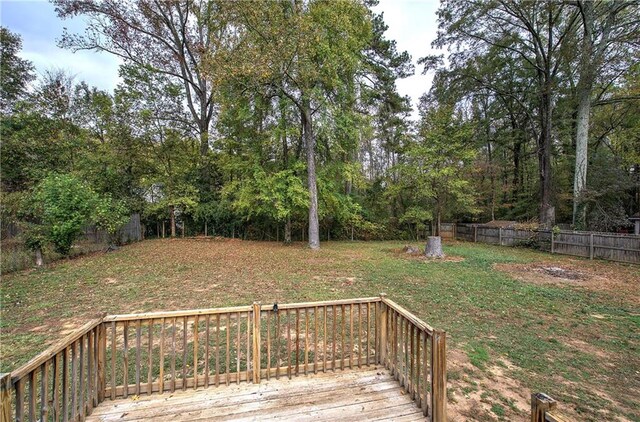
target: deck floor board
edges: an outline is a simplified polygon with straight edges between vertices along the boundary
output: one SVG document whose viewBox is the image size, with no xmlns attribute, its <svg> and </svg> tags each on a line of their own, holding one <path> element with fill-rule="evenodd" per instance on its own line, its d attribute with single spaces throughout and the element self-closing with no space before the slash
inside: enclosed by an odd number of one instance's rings
<svg viewBox="0 0 640 422">
<path fill-rule="evenodd" d="M 395 420 L 402 421 L 425 420 L 420 410 L 392 377 L 387 370 L 381 367 L 370 367 L 361 369 L 329 371 L 325 373 L 302 375 L 288 379 L 282 376 L 278 381 L 273 376 L 269 381 L 263 380 L 260 384 L 242 383 L 237 385 L 203 388 L 172 393 L 156 394 L 112 401 L 108 400 L 99 405 L 85 421 L 91 422 L 114 421 L 130 422 L 137 421 L 229 421 L 284 420 L 307 421 L 364 420 Z"/>
</svg>

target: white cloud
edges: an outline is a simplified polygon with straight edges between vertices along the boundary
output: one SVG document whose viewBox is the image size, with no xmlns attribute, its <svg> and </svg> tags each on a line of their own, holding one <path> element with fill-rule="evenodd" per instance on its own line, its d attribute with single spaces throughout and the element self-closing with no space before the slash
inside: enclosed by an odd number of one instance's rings
<svg viewBox="0 0 640 422">
<path fill-rule="evenodd" d="M 2 24 L 23 37 L 23 57 L 32 61 L 40 73 L 51 68 L 65 68 L 79 80 L 83 80 L 102 89 L 111 90 L 119 83 L 118 70 L 121 60 L 109 54 L 84 51 L 75 53 L 57 47 L 55 40 L 61 36 L 64 27 L 68 27 L 71 31 L 81 33 L 84 29 L 84 21 L 80 17 L 64 21 L 57 18 L 52 4 L 48 2 L 12 2 L 2 1 L 0 5 Z M 417 59 L 433 52 L 431 42 L 435 39 L 437 31 L 436 11 L 439 5 L 438 0 L 381 0 L 379 5 L 373 9 L 377 12 L 384 12 L 384 19 L 388 26 L 387 38 L 397 40 L 397 46 L 400 51 L 408 51 L 416 65 L 416 75 L 397 81 L 397 88 L 401 95 L 409 95 L 415 108 L 421 95 L 429 90 L 432 82 L 432 75 L 421 75 L 421 68 L 417 66 Z"/>
<path fill-rule="evenodd" d="M 47 70 L 60 68 L 65 70 L 75 77 L 76 82 L 83 81 L 87 82 L 91 86 L 95 86 L 103 90 L 112 91 L 120 81 L 118 74 L 118 68 L 121 61 L 115 57 L 110 55 L 84 51 L 75 53 L 54 47 L 56 49 L 43 49 L 27 51 L 23 52 L 23 57 L 33 62 L 38 72 L 41 74 Z"/>
<path fill-rule="evenodd" d="M 383 12 L 385 21 L 388 26 L 387 38 L 396 40 L 399 51 L 408 51 L 416 68 L 416 74 L 410 77 L 396 81 L 396 85 L 400 94 L 411 96 L 414 109 L 413 118 L 417 117 L 417 106 L 419 97 L 430 89 L 433 78 L 433 74 L 421 75 L 422 68 L 417 65 L 417 59 L 437 52 L 431 48 L 431 42 L 436 39 L 437 29 L 437 21 L 436 12 L 440 2 L 433 0 L 429 1 L 403 0 L 381 0 L 378 6 L 373 9 L 377 12 Z"/>
<path fill-rule="evenodd" d="M 111 91 L 119 83 L 118 70 L 120 60 L 112 55 L 86 51 L 82 51 L 75 53 L 58 47 L 56 41 L 63 33 L 65 27 L 76 33 L 81 33 L 85 28 L 85 21 L 81 18 L 62 20 L 57 17 L 52 3 L 44 1 L 2 1 L 0 5 L 2 24 L 21 36 L 23 41 L 22 57 L 32 61 L 38 73 L 42 74 L 49 69 L 63 69 L 75 76 L 77 82 L 83 80 L 89 84 L 105 90 Z"/>
</svg>

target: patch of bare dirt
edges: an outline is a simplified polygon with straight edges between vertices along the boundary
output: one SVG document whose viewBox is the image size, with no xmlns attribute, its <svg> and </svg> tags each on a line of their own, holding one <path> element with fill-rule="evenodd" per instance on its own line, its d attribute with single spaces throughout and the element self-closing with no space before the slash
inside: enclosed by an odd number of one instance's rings
<svg viewBox="0 0 640 422">
<path fill-rule="evenodd" d="M 452 255 L 446 255 L 442 258 L 434 258 L 426 257 L 420 248 L 412 246 L 406 246 L 401 249 L 393 249 L 392 252 L 397 256 L 402 258 L 421 261 L 428 262 L 460 262 L 464 261 L 464 257 Z"/>
<path fill-rule="evenodd" d="M 615 365 L 611 360 L 609 355 L 600 348 L 586 342 L 580 339 L 573 337 L 567 337 L 563 338 L 563 342 L 570 347 L 581 351 L 590 355 L 595 356 L 602 360 L 604 362 L 609 362 L 608 365 L 613 366 Z"/>
<path fill-rule="evenodd" d="M 600 292 L 607 292 L 615 296 L 623 297 L 635 304 L 640 304 L 640 270 L 637 266 L 629 265 L 570 259 L 564 259 L 554 262 L 540 262 L 524 264 L 502 263 L 494 264 L 494 269 L 508 274 L 518 280 L 535 284 L 547 284 L 569 286 L 574 286 Z"/>
<path fill-rule="evenodd" d="M 330 283 L 335 285 L 339 283 L 339 287 L 346 287 L 351 286 L 361 281 L 360 277 L 355 277 L 353 276 L 349 277 L 333 276 L 335 277 L 327 276 L 313 276 L 312 279 L 318 281 L 325 283 Z"/>
<path fill-rule="evenodd" d="M 447 352 L 447 362 L 449 377 L 448 381 L 449 385 L 448 420 L 455 422 L 473 420 L 490 421 L 499 420 L 498 416 L 492 410 L 493 404 L 500 404 L 504 410 L 504 416 L 507 420 L 516 421 L 524 421 L 529 419 L 530 399 L 531 391 L 506 374 L 511 364 L 503 360 L 504 367 L 496 366 L 489 367 L 482 371 L 472 365 L 464 351 L 453 349 Z M 510 402 L 509 406 L 504 402 Z"/>
<path fill-rule="evenodd" d="M 584 275 L 582 273 L 566 269 L 561 267 L 554 266 L 548 267 L 542 266 L 535 270 L 540 271 L 553 277 L 568 280 L 580 280 L 584 279 Z"/>
<path fill-rule="evenodd" d="M 473 421 L 496 421 L 500 420 L 519 421 L 530 421 L 530 404 L 531 390 L 509 375 L 510 370 L 519 369 L 504 358 L 500 359 L 500 365 L 491 366 L 481 370 L 473 366 L 464 352 L 458 349 L 452 349 L 447 352 L 448 380 L 448 420 L 454 422 Z M 567 403 L 561 403 L 561 413 L 570 420 L 582 420 L 574 407 Z M 619 404 L 614 398 L 601 391 L 595 391 L 599 396 L 608 401 Z M 504 414 L 500 417 L 494 413 L 492 407 L 497 404 L 502 407 Z M 610 415 L 610 419 L 605 420 L 629 422 L 629 420 L 623 417 Z M 573 383 L 561 377 L 557 377 L 557 383 L 571 386 Z M 580 348 L 589 347 L 578 340 L 574 346 Z"/>
</svg>

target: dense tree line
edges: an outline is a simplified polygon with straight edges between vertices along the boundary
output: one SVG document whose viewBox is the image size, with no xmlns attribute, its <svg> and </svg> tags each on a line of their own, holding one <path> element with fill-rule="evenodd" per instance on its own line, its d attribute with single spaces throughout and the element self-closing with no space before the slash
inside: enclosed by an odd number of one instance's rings
<svg viewBox="0 0 640 422">
<path fill-rule="evenodd" d="M 552 226 L 555 222 L 570 223 L 576 228 L 611 230 L 625 224 L 625 213 L 638 212 L 638 184 L 637 139 L 632 133 L 637 126 L 639 101 L 637 80 L 640 62 L 640 38 L 639 3 L 634 1 L 517 1 L 513 0 L 467 1 L 443 1 L 439 11 L 439 33 L 434 45 L 448 48 L 450 53 L 445 64 L 440 56 L 420 59 L 427 69 L 435 69 L 437 81 L 431 93 L 432 99 L 453 102 L 477 125 L 476 137 L 481 157 L 486 165 L 485 206 L 490 205 L 491 214 L 512 219 L 529 219 L 537 216 L 540 223 Z"/>
<path fill-rule="evenodd" d="M 425 56 L 418 62 L 435 75 L 433 87 L 420 98 L 418 121 L 413 121 L 410 99 L 397 94 L 395 80 L 414 74 L 411 57 L 387 37 L 383 15 L 372 12 L 373 1 L 290 0 L 258 3 L 217 1 L 139 2 L 54 0 L 59 17 L 85 16 L 88 27 L 84 35 L 65 33 L 59 41 L 62 48 L 98 50 L 122 58 L 121 82 L 113 92 L 101 91 L 69 76 L 66 71 L 50 71 L 36 79 L 32 64 L 20 58 L 21 37 L 2 27 L 2 218 L 20 224 L 35 250 L 49 240 L 63 252 L 81 224 L 92 221 L 114 231 L 128 212 L 141 212 L 148 236 L 181 233 L 291 241 L 298 238 L 318 249 L 321 239 L 416 238 L 430 223 L 436 231 L 443 220 L 483 221 L 490 219 L 532 220 L 542 224 L 571 223 L 577 228 L 612 230 L 625 226 L 627 216 L 640 210 L 640 118 L 639 6 L 636 2 L 444 1 L 439 8 L 439 31 L 434 46 L 447 49 L 447 56 Z M 64 230 L 66 216 L 77 223 Z"/>
</svg>

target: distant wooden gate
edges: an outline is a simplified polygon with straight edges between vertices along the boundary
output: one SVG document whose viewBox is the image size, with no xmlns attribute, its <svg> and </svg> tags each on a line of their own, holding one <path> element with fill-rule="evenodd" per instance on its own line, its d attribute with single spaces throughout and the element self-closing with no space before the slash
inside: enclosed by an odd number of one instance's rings
<svg viewBox="0 0 640 422">
<path fill-rule="evenodd" d="M 455 238 L 455 234 L 456 224 L 454 223 L 441 223 L 440 226 L 440 236 L 444 239 L 453 239 Z"/>
</svg>

